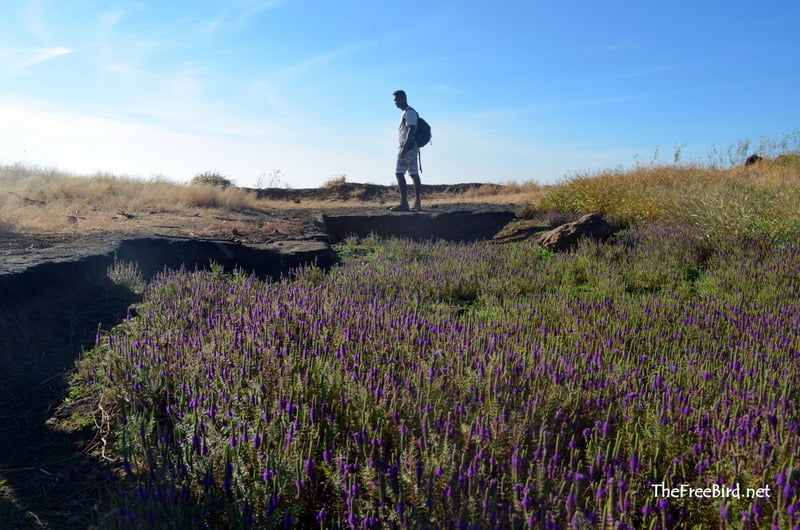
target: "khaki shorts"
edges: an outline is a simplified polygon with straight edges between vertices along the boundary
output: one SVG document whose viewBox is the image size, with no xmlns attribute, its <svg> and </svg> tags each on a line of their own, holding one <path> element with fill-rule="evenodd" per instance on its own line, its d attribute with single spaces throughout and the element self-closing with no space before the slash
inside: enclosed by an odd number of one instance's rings
<svg viewBox="0 0 800 530">
<path fill-rule="evenodd" d="M 419 156 L 419 149 L 415 147 L 407 151 L 404 155 L 398 154 L 395 174 L 404 174 L 407 172 L 412 175 L 416 175 L 419 174 L 419 167 L 418 162 Z"/>
</svg>

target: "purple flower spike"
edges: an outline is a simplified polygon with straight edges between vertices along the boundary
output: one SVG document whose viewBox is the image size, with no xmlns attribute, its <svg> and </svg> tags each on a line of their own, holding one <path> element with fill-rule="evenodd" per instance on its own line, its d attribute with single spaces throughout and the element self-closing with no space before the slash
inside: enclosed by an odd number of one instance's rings
<svg viewBox="0 0 800 530">
<path fill-rule="evenodd" d="M 313 459 L 305 460 L 304 467 L 306 473 L 312 481 L 316 478 L 315 464 Z"/>
</svg>

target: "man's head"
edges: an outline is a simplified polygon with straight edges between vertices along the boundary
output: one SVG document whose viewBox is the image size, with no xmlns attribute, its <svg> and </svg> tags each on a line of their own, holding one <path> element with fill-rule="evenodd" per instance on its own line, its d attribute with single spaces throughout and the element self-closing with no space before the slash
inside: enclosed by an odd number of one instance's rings
<svg viewBox="0 0 800 530">
<path fill-rule="evenodd" d="M 407 98 L 406 93 L 402 90 L 398 90 L 393 93 L 395 105 L 401 109 L 405 109 L 407 106 Z"/>
</svg>

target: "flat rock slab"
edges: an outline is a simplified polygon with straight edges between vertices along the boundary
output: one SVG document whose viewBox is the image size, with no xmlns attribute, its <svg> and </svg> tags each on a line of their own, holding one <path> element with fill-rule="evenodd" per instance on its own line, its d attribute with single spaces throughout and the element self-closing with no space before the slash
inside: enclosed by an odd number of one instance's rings
<svg viewBox="0 0 800 530">
<path fill-rule="evenodd" d="M 166 268 L 176 269 L 183 267 L 189 270 L 199 267 L 208 267 L 212 262 L 222 266 L 227 270 L 240 269 L 246 272 L 252 272 L 263 277 L 277 277 L 303 264 L 314 263 L 324 268 L 331 266 L 337 261 L 337 256 L 327 243 L 319 241 L 279 241 L 266 244 L 248 244 L 190 239 L 160 238 L 153 237 L 123 240 L 115 252 L 116 259 L 137 263 L 146 277 Z"/>
<path fill-rule="evenodd" d="M 373 235 L 380 237 L 398 237 L 419 240 L 440 239 L 450 241 L 472 241 L 490 239 L 516 217 L 516 208 L 486 206 L 465 208 L 458 205 L 449 205 L 418 212 L 408 212 L 374 211 L 363 214 L 321 214 L 321 222 L 331 242 L 335 243 L 351 236 L 366 237 Z"/>
<path fill-rule="evenodd" d="M 91 257 L 103 258 L 110 263 L 114 258 L 137 263 L 147 277 L 165 268 L 192 268 L 207 266 L 213 261 L 230 269 L 237 266 L 243 269 L 267 276 L 286 271 L 286 267 L 294 267 L 307 262 L 316 261 L 321 266 L 329 266 L 337 260 L 335 254 L 326 242 L 313 240 L 294 240 L 278 241 L 265 244 L 248 244 L 191 238 L 147 236 L 128 237 L 110 234 L 97 234 L 41 249 L 8 250 L 0 252 L 0 276 L 18 274 L 37 267 L 50 264 L 81 262 Z"/>
</svg>

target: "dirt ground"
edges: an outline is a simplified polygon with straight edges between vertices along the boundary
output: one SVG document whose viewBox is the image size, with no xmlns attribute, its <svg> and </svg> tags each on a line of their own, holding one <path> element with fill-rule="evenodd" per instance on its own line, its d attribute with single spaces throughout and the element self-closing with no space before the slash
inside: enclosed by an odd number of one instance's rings
<svg viewBox="0 0 800 530">
<path fill-rule="evenodd" d="M 17 231 L 0 231 L 0 250 L 15 250 L 47 248 L 76 241 L 88 235 L 102 233 L 146 236 L 150 235 L 238 241 L 244 243 L 261 243 L 275 240 L 300 238 L 315 231 L 315 219 L 321 214 L 316 210 L 309 209 L 287 210 L 241 210 L 199 209 L 194 213 L 172 212 L 157 212 L 141 214 L 129 214 L 128 218 L 103 212 L 95 212 L 93 216 L 84 216 L 66 221 L 63 226 L 54 226 L 44 229 Z"/>
<path fill-rule="evenodd" d="M 0 251 L 11 250 L 37 249 L 68 245 L 89 235 L 108 234 L 131 236 L 160 236 L 235 242 L 245 244 L 257 244 L 283 240 L 315 238 L 320 234 L 321 215 L 380 215 L 388 213 L 388 209 L 397 202 L 396 192 L 384 190 L 380 194 L 375 191 L 356 200 L 338 197 L 325 190 L 283 190 L 272 200 L 266 200 L 263 207 L 234 209 L 216 208 L 176 208 L 170 211 L 127 211 L 97 207 L 72 215 L 60 213 L 49 217 L 33 226 L 18 228 L 0 223 Z M 484 207 L 502 207 L 516 211 L 526 204 L 528 195 L 497 197 L 450 193 L 423 201 L 423 211 L 431 213 L 463 209 L 468 210 Z"/>
</svg>

